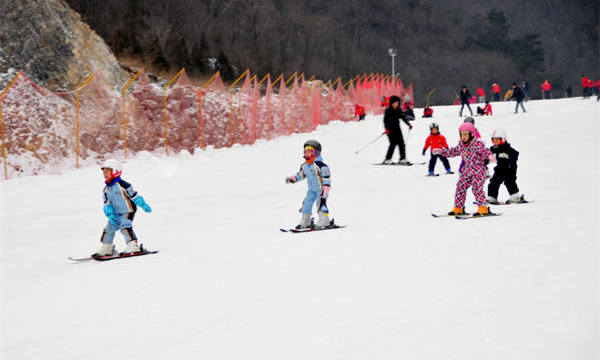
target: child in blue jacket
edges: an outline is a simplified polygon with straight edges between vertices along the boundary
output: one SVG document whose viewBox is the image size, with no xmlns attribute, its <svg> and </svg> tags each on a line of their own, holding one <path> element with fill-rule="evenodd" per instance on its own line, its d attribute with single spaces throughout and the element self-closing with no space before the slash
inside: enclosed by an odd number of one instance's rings
<svg viewBox="0 0 600 360">
<path fill-rule="evenodd" d="M 139 194 L 134 190 L 130 184 L 120 178 L 122 171 L 121 166 L 117 160 L 113 159 L 107 159 L 101 168 L 105 179 L 106 186 L 103 191 L 103 197 L 104 205 L 103 210 L 108 219 L 108 222 L 103 231 L 101 238 L 101 246 L 98 252 L 92 255 L 92 257 L 110 256 L 115 253 L 113 242 L 115 233 L 118 229 L 122 233 L 126 240 L 127 245 L 126 250 L 122 253 L 127 254 L 140 252 L 141 250 L 132 227 L 132 222 L 138 205 L 146 212 L 152 212 L 151 208 Z"/>
<path fill-rule="evenodd" d="M 312 227 L 311 218 L 313 205 L 316 201 L 319 218 L 315 226 L 317 228 L 324 228 L 330 225 L 330 221 L 328 215 L 329 212 L 326 203 L 331 184 L 329 167 L 323 161 L 321 155 L 321 144 L 314 140 L 310 140 L 304 143 L 304 157 L 305 161 L 301 166 L 299 171 L 294 175 L 286 178 L 286 183 L 293 183 L 305 179 L 307 180 L 308 190 L 301 209 L 302 217 L 300 223 L 296 228 L 308 228 Z"/>
</svg>

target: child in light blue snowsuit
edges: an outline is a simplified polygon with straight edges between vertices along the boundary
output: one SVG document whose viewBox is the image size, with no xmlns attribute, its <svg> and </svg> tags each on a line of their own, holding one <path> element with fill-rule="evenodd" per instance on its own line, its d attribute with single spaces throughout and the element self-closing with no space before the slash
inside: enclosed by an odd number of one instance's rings
<svg viewBox="0 0 600 360">
<path fill-rule="evenodd" d="M 317 203 L 319 219 L 314 227 L 321 228 L 326 227 L 330 225 L 328 214 L 329 212 L 326 203 L 331 184 L 330 173 L 329 167 L 324 163 L 322 157 L 320 156 L 321 146 L 317 141 L 309 140 L 304 145 L 304 157 L 306 161 L 302 164 L 299 171 L 294 175 L 286 178 L 286 183 L 293 183 L 305 179 L 307 180 L 308 190 L 301 209 L 302 217 L 300 223 L 296 228 L 308 228 L 312 226 L 311 219 L 313 204 Z"/>
<path fill-rule="evenodd" d="M 106 185 L 103 191 L 103 201 L 104 205 L 103 210 L 108 219 L 108 222 L 103 231 L 101 238 L 101 248 L 94 256 L 105 256 L 110 255 L 114 252 L 114 248 L 113 244 L 115 232 L 119 230 L 125 238 L 127 247 L 124 253 L 134 253 L 142 251 L 137 242 L 137 238 L 132 227 L 132 222 L 138 205 L 146 212 L 152 212 L 151 208 L 145 201 L 133 188 L 130 184 L 120 178 L 122 171 L 119 163 L 113 159 L 108 159 L 102 167 Z"/>
</svg>

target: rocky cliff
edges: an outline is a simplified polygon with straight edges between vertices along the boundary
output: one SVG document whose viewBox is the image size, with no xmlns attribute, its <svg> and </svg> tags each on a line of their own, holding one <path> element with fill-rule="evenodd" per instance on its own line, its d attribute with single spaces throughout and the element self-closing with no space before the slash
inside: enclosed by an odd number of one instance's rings
<svg viewBox="0 0 600 360">
<path fill-rule="evenodd" d="M 16 71 L 21 70 L 36 83 L 53 91 L 72 90 L 101 67 L 105 78 L 114 87 L 121 88 L 127 80 L 126 74 L 120 67 L 116 59 L 104 42 L 89 26 L 81 21 L 79 14 L 74 11 L 62 0 L 2 0 L 0 4 L 0 75 L 0 89 L 4 88 L 7 82 Z"/>
</svg>

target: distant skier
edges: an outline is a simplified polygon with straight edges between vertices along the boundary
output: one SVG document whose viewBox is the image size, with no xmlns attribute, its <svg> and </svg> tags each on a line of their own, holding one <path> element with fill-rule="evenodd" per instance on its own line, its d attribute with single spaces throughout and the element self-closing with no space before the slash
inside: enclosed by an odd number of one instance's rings
<svg viewBox="0 0 600 360">
<path fill-rule="evenodd" d="M 494 101 L 500 101 L 500 94 L 501 90 L 498 84 L 497 83 L 493 83 L 492 86 L 492 91 L 494 95 Z"/>
<path fill-rule="evenodd" d="M 568 98 L 571 98 L 572 96 L 572 90 L 573 92 L 572 86 L 570 83 L 566 89 L 566 94 Z"/>
<path fill-rule="evenodd" d="M 428 172 L 428 176 L 434 176 L 434 170 L 438 157 L 444 165 L 447 174 L 454 174 L 451 170 L 449 162 L 447 158 L 441 155 L 437 154 L 438 155 L 433 154 L 434 149 L 447 149 L 448 147 L 445 137 L 439 132 L 439 125 L 436 123 L 430 123 L 430 134 L 425 141 L 425 145 L 421 154 L 425 155 L 428 148 L 431 148 L 432 153 L 430 158 Z"/>
<path fill-rule="evenodd" d="M 404 116 L 404 114 L 400 108 L 400 97 L 393 95 L 390 98 L 390 106 L 385 111 L 383 120 L 386 134 L 388 136 L 389 146 L 383 164 L 392 164 L 392 157 L 396 146 L 398 146 L 400 154 L 399 164 L 407 165 L 410 164 L 406 158 L 405 145 L 399 121 L 401 118 L 409 127 L 409 132 L 412 128 L 412 126 Z"/>
<path fill-rule="evenodd" d="M 405 93 L 402 98 L 402 110 L 404 113 L 404 119 L 408 121 L 414 121 L 416 117 L 413 110 L 414 104 L 409 94 Z"/>
<path fill-rule="evenodd" d="M 512 87 L 513 93 L 512 91 L 511 100 L 513 97 L 516 101 L 515 114 L 518 113 L 519 104 L 520 105 L 524 113 L 526 111 L 523 105 L 523 100 L 525 96 L 525 95 L 520 87 L 518 87 L 516 83 L 513 83 Z"/>
<path fill-rule="evenodd" d="M 490 150 L 495 156 L 497 163 L 494 169 L 494 173 L 488 185 L 488 195 L 487 199 L 489 204 L 498 204 L 498 194 L 501 183 L 504 183 L 510 195 L 509 203 L 515 203 L 524 202 L 524 196 L 519 194 L 519 189 L 516 183 L 517 173 L 517 164 L 519 153 L 506 142 L 506 131 L 497 128 L 492 134 L 491 138 L 493 145 Z"/>
<path fill-rule="evenodd" d="M 584 99 L 591 95 L 592 94 L 588 94 L 588 80 L 582 73 L 581 77 L 582 91 L 582 95 Z"/>
<path fill-rule="evenodd" d="M 304 158 L 305 162 L 301 164 L 300 169 L 295 175 L 286 178 L 286 183 L 293 183 L 305 179 L 307 180 L 308 189 L 301 210 L 302 216 L 300 222 L 295 228 L 302 229 L 313 227 L 311 216 L 313 207 L 316 201 L 319 218 L 317 222 L 314 226 L 316 228 L 324 228 L 330 225 L 330 221 L 328 216 L 329 212 L 326 202 L 331 185 L 330 172 L 329 168 L 323 161 L 321 154 L 322 147 L 320 143 L 315 140 L 309 140 L 304 143 Z"/>
<path fill-rule="evenodd" d="M 454 209 L 447 214 L 451 215 L 464 214 L 464 207 L 466 199 L 466 192 L 471 186 L 478 206 L 478 211 L 473 216 L 485 216 L 490 214 L 489 207 L 486 206 L 486 196 L 483 187 L 486 179 L 485 174 L 485 160 L 489 159 L 495 161 L 490 150 L 485 147 L 484 143 L 475 138 L 476 128 L 470 123 L 465 122 L 459 127 L 460 141 L 458 145 L 449 149 L 435 149 L 431 153 L 450 157 L 461 156 L 463 161 L 464 165 L 460 170 L 460 176 L 457 183 L 454 204 Z"/>
<path fill-rule="evenodd" d="M 550 92 L 552 87 L 548 80 L 545 80 L 544 83 L 542 83 L 541 87 L 543 92 L 544 98 L 545 99 L 550 99 L 551 97 L 551 96 Z"/>
<path fill-rule="evenodd" d="M 433 116 L 433 109 L 427 105 L 426 105 L 423 111 L 423 118 L 432 118 Z"/>
<path fill-rule="evenodd" d="M 355 111 L 354 115 L 355 117 L 358 116 L 358 121 L 360 121 L 364 120 L 366 115 L 366 111 L 364 107 L 358 104 L 355 104 Z"/>
<path fill-rule="evenodd" d="M 460 117 L 462 117 L 462 112 L 465 106 L 466 105 L 470 112 L 471 116 L 473 115 L 472 109 L 471 108 L 469 104 L 470 102 L 471 97 L 472 97 L 469 91 L 466 87 L 467 86 L 463 86 L 460 91 L 461 108 L 459 114 Z"/>
<path fill-rule="evenodd" d="M 478 87 L 476 92 L 478 97 L 478 102 L 483 103 L 485 100 L 485 94 L 484 90 L 480 87 Z"/>
<path fill-rule="evenodd" d="M 488 102 L 490 101 L 485 101 L 485 106 L 482 108 L 478 106 L 477 109 L 477 114 L 481 116 L 486 115 L 492 115 L 492 111 L 491 104 Z"/>
<path fill-rule="evenodd" d="M 529 85 L 527 81 L 523 81 L 520 86 L 522 91 L 523 91 L 524 99 L 526 101 L 530 100 L 529 90 Z"/>
<path fill-rule="evenodd" d="M 143 197 L 136 192 L 130 184 L 121 179 L 122 172 L 122 168 L 119 162 L 114 159 L 107 159 L 101 167 L 105 180 L 106 185 L 103 191 L 104 213 L 108 217 L 108 222 L 103 231 L 101 238 L 101 246 L 97 253 L 93 254 L 92 257 L 108 256 L 116 254 L 115 248 L 113 243 L 115 232 L 119 229 L 125 238 L 127 245 L 123 253 L 128 254 L 137 253 L 141 251 L 137 238 L 133 230 L 132 225 L 133 219 L 138 206 L 148 213 L 152 211 L 151 207 L 146 203 Z"/>
</svg>

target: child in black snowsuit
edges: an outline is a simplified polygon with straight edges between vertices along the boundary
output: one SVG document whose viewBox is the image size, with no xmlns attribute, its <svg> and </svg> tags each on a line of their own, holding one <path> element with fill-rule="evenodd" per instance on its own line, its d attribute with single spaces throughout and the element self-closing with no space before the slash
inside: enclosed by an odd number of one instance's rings
<svg viewBox="0 0 600 360">
<path fill-rule="evenodd" d="M 490 149 L 495 156 L 497 161 L 497 165 L 494 169 L 494 174 L 490 180 L 488 187 L 488 202 L 492 204 L 498 204 L 498 193 L 501 184 L 504 183 L 510 195 L 510 199 L 505 203 L 511 203 L 526 202 L 523 195 L 519 195 L 519 189 L 516 183 L 517 163 L 519 153 L 506 142 L 506 131 L 497 129 L 493 132 L 492 137 L 493 146 Z"/>
</svg>

